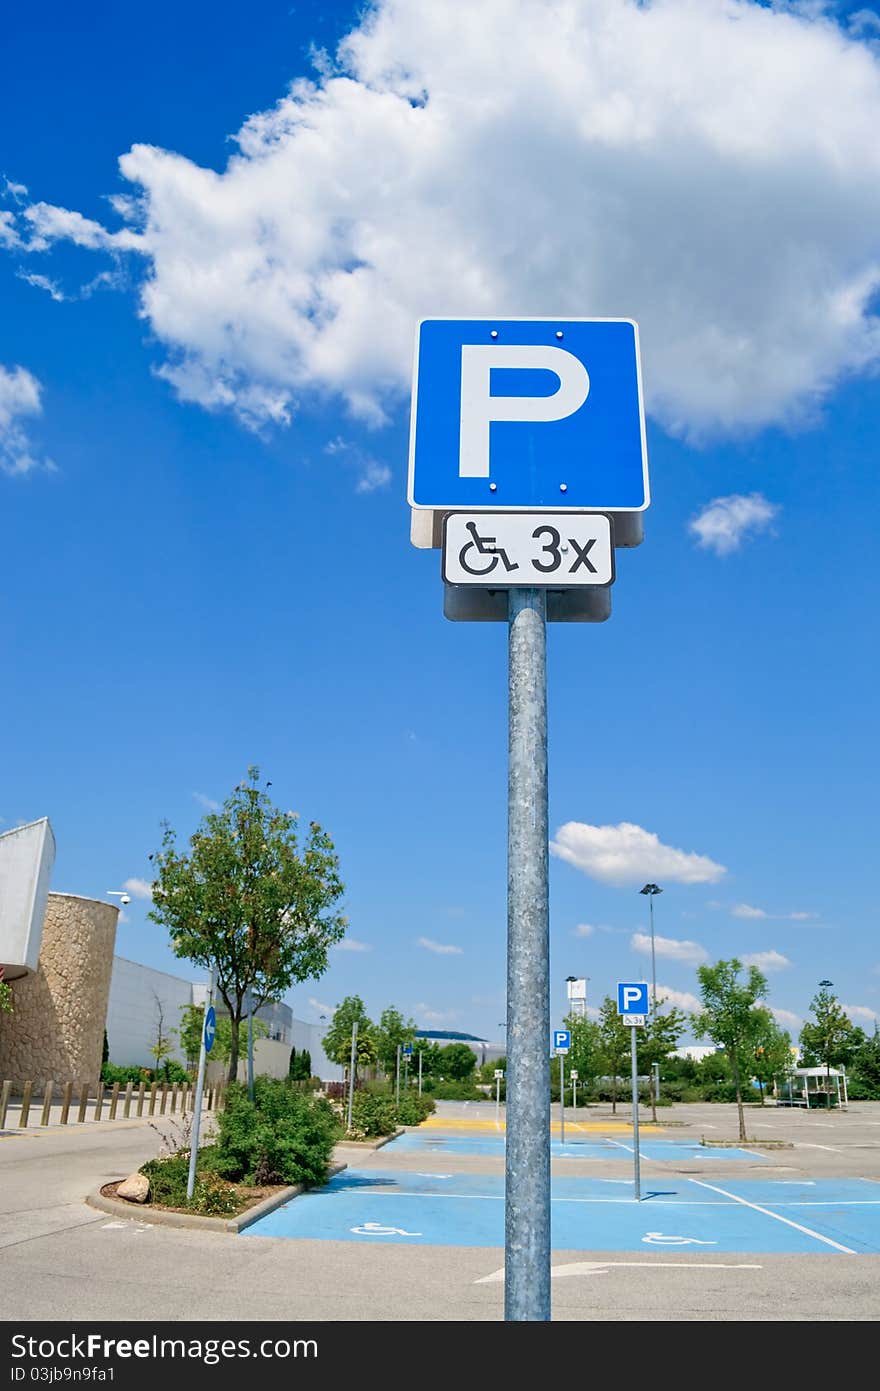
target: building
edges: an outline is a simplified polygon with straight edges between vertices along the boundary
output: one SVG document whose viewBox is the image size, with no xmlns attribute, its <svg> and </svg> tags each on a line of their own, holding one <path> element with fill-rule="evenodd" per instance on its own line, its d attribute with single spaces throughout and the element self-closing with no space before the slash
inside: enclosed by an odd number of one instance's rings
<svg viewBox="0 0 880 1391">
<path fill-rule="evenodd" d="M 473 1035 L 457 1031 L 415 1030 L 415 1051 L 418 1052 L 418 1040 L 422 1039 L 442 1047 L 455 1042 L 465 1043 L 475 1053 L 478 1067 L 506 1055 L 506 1045 L 502 1043 L 493 1043 Z"/>
</svg>

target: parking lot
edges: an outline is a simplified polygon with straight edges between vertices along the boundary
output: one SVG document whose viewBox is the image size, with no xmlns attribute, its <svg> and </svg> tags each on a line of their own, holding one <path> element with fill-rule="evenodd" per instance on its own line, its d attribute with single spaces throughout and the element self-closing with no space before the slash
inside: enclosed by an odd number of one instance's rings
<svg viewBox="0 0 880 1391">
<path fill-rule="evenodd" d="M 376 1150 L 340 1145 L 336 1158 L 348 1166 L 326 1189 L 299 1197 L 237 1236 L 158 1226 L 144 1210 L 123 1221 L 97 1212 L 82 1201 L 89 1190 L 129 1172 L 158 1146 L 157 1133 L 140 1123 L 39 1129 L 0 1137 L 0 1221 L 6 1319 L 153 1319 L 198 1317 L 241 1320 L 490 1320 L 502 1317 L 504 1137 L 491 1105 L 441 1103 L 432 1122 Z M 736 1109 L 724 1105 L 663 1108 L 658 1128 L 643 1126 L 642 1203 L 634 1202 L 632 1139 L 625 1112 L 612 1117 L 594 1109 L 567 1118 L 565 1146 L 552 1135 L 553 1317 L 566 1320 L 876 1320 L 880 1306 L 880 1104 L 861 1102 L 842 1114 L 749 1109 L 749 1145 L 714 1148 L 702 1139 L 736 1140 Z M 787 1147 L 764 1149 L 761 1142 L 777 1140 Z"/>
</svg>

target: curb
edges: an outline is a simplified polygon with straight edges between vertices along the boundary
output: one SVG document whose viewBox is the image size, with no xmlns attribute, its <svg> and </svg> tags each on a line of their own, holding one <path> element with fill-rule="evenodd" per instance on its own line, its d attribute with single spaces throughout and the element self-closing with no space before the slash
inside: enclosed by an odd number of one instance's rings
<svg viewBox="0 0 880 1391">
<path fill-rule="evenodd" d="M 774 1150 L 794 1148 L 794 1144 L 788 1141 L 780 1140 L 756 1140 L 748 1139 L 744 1141 L 707 1139 L 701 1136 L 700 1147 L 713 1148 L 740 1148 Z"/>
<path fill-rule="evenodd" d="M 415 1129 L 419 1127 L 396 1128 L 392 1134 L 373 1140 L 342 1140 L 337 1142 L 336 1148 L 348 1148 L 372 1151 L 378 1150 L 403 1134 L 405 1129 Z"/>
<path fill-rule="evenodd" d="M 116 1216 L 145 1221 L 149 1224 L 214 1231 L 237 1235 L 260 1218 L 309 1190 L 304 1183 L 289 1186 L 261 1201 L 235 1218 L 226 1219 L 154 1208 L 149 1203 L 140 1204 L 104 1197 L 99 1190 L 87 1194 L 85 1201 L 89 1206 Z M 328 1168 L 328 1180 L 348 1167 L 346 1163 L 335 1163 Z"/>
</svg>

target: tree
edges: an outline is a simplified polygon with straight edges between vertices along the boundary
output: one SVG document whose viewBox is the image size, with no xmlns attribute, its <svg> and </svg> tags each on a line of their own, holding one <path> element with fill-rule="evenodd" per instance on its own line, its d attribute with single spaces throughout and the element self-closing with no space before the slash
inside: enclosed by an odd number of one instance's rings
<svg viewBox="0 0 880 1391">
<path fill-rule="evenodd" d="M 440 1073 L 446 1078 L 458 1081 L 465 1081 L 472 1078 L 476 1068 L 476 1056 L 471 1048 L 467 1044 L 459 1042 L 454 1042 L 440 1049 Z"/>
<path fill-rule="evenodd" d="M 175 1048 L 172 1036 L 173 1030 L 166 1028 L 164 1003 L 155 990 L 153 990 L 154 1004 L 154 1037 L 149 1049 L 150 1054 L 154 1060 L 154 1068 L 157 1072 L 163 1061 L 173 1055 Z"/>
<path fill-rule="evenodd" d="M 176 1034 L 185 1057 L 187 1067 L 191 1072 L 197 1068 L 200 1053 L 204 1016 L 204 1005 L 190 1005 L 181 1007 L 182 1022 L 178 1029 L 170 1031 Z M 232 1023 L 228 1016 L 222 1012 L 216 1015 L 215 1037 L 210 1056 L 212 1060 L 224 1063 L 228 1062 L 232 1054 Z M 237 1057 L 247 1056 L 247 1019 L 239 1023 Z M 254 1017 L 253 1022 L 254 1039 L 267 1036 L 269 1031 L 265 1021 Z"/>
<path fill-rule="evenodd" d="M 401 1012 L 394 1007 L 389 1006 L 383 1010 L 375 1036 L 379 1064 L 388 1076 L 395 1074 L 397 1061 L 397 1049 L 415 1041 L 415 1024 L 413 1020 L 405 1021 Z"/>
<path fill-rule="evenodd" d="M 10 983 L 4 981 L 4 967 L 0 965 L 0 1013 L 13 1013 L 13 991 Z"/>
<path fill-rule="evenodd" d="M 489 1060 L 480 1065 L 478 1071 L 479 1081 L 483 1084 L 491 1084 L 493 1088 L 496 1080 L 494 1075 L 496 1070 L 500 1070 L 506 1074 L 507 1066 L 507 1058 L 503 1056 L 495 1060 Z"/>
<path fill-rule="evenodd" d="M 414 1053 L 415 1061 L 414 1066 L 418 1069 L 418 1058 L 421 1054 L 422 1064 L 422 1072 L 424 1077 L 437 1077 L 441 1075 L 442 1071 L 441 1063 L 442 1051 L 439 1045 L 435 1042 L 429 1042 L 420 1038 L 415 1045 Z"/>
<path fill-rule="evenodd" d="M 305 1049 L 298 1054 L 295 1048 L 292 1047 L 288 1075 L 291 1080 L 310 1080 L 312 1064 L 309 1050 Z"/>
<path fill-rule="evenodd" d="M 849 1053 L 848 1047 L 855 1027 L 830 989 L 831 982 L 823 982 L 809 1005 L 816 1019 L 806 1021 L 801 1030 L 800 1041 L 805 1053 L 826 1069 L 826 1106 L 831 1107 L 830 1069 L 833 1064 L 844 1060 Z"/>
<path fill-rule="evenodd" d="M 629 1062 L 630 1052 L 630 1031 L 622 1022 L 615 1001 L 606 995 L 600 1007 L 599 1032 L 600 1049 L 599 1056 L 602 1067 L 608 1070 L 611 1078 L 612 1092 L 612 1113 L 616 1114 L 618 1079 Z"/>
<path fill-rule="evenodd" d="M 344 936 L 346 921 L 335 909 L 343 891 L 334 843 L 317 822 L 310 822 L 308 834 L 300 841 L 297 814 L 278 810 L 258 785 L 259 769 L 250 767 L 247 781 L 237 786 L 219 811 L 207 814 L 191 838 L 189 854 L 177 851 L 174 831 L 165 823 L 162 847 L 152 858 L 155 862 L 152 920 L 167 927 L 175 954 L 215 971 L 217 990 L 234 1025 L 228 1079 L 237 1077 L 239 1031 L 250 990 L 254 1009 L 282 995 L 293 983 L 320 976 L 327 968 L 327 949 Z"/>
<path fill-rule="evenodd" d="M 880 1099 L 880 1032 L 875 1024 L 874 1034 L 870 1037 L 866 1037 L 852 1060 L 852 1066 L 855 1080 L 861 1089 L 863 1098 L 870 1099 Z"/>
<path fill-rule="evenodd" d="M 601 1047 L 601 1037 L 598 1023 L 580 1015 L 569 1015 L 564 1021 L 565 1026 L 571 1032 L 571 1043 L 570 1052 L 566 1062 L 566 1071 L 569 1072 L 573 1069 L 578 1072 L 578 1079 L 582 1088 L 586 1087 L 589 1081 L 594 1078 L 598 1070 Z"/>
<path fill-rule="evenodd" d="M 762 1029 L 764 1011 L 755 1007 L 767 994 L 767 980 L 755 966 L 749 966 L 746 979 L 741 981 L 742 962 L 734 958 L 696 968 L 704 1009 L 693 1017 L 693 1029 L 698 1038 L 708 1036 L 717 1044 L 723 1046 L 729 1059 L 735 1088 L 739 1127 L 739 1140 L 744 1143 L 747 1139 L 742 1098 L 742 1073 L 745 1067 L 751 1072 L 756 1042 Z"/>
<path fill-rule="evenodd" d="M 649 1016 L 646 1025 L 637 1031 L 637 1059 L 640 1065 L 648 1070 L 651 1077 L 650 1092 L 653 1122 L 657 1121 L 655 1088 L 652 1065 L 662 1063 L 675 1048 L 687 1025 L 687 1017 L 684 1012 L 673 1007 L 664 1013 L 658 1012 Z"/>
<path fill-rule="evenodd" d="M 788 1032 L 780 1029 L 769 1009 L 759 1009 L 761 1020 L 756 1033 L 753 1065 L 754 1075 L 759 1084 L 761 1101 L 763 1106 L 765 1097 L 765 1088 L 774 1084 L 777 1080 L 786 1076 L 792 1067 L 791 1039 Z"/>
<path fill-rule="evenodd" d="M 358 1025 L 355 1062 L 355 1082 L 359 1065 L 370 1066 L 376 1062 L 377 1054 L 374 1025 L 367 1015 L 362 999 L 357 995 L 345 997 L 336 1009 L 327 1033 L 322 1040 L 325 1053 L 332 1061 L 345 1068 L 350 1066 L 353 1028 L 355 1021 Z"/>
</svg>

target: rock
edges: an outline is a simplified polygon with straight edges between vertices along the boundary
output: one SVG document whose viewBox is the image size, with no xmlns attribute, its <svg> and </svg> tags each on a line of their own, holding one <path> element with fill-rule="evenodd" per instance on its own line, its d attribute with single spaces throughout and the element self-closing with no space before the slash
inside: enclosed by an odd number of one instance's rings
<svg viewBox="0 0 880 1391">
<path fill-rule="evenodd" d="M 120 1184 L 116 1191 L 117 1197 L 134 1203 L 145 1203 L 149 1197 L 150 1187 L 149 1177 L 139 1172 L 135 1172 Z"/>
</svg>

